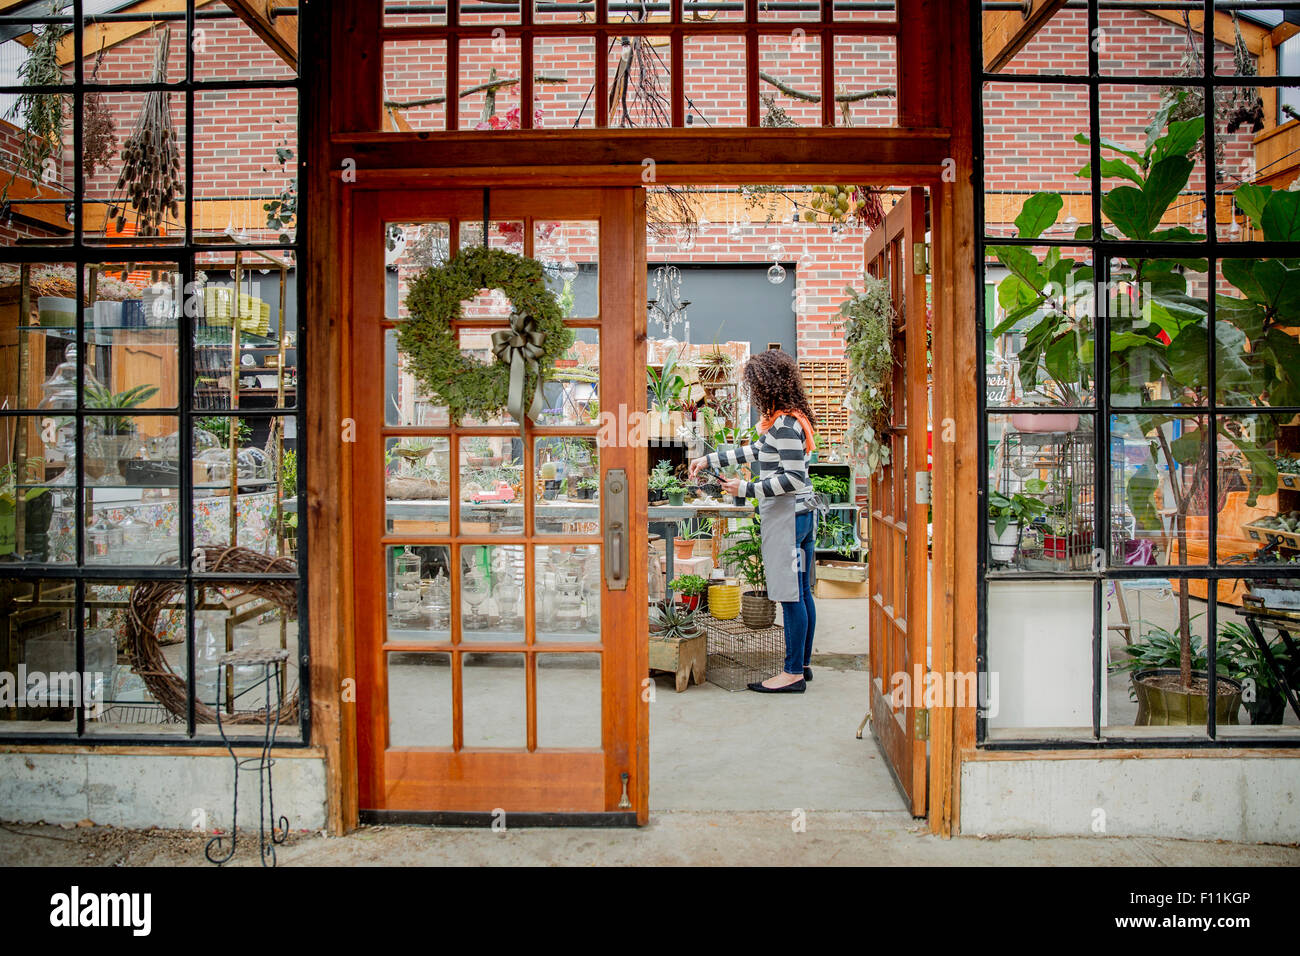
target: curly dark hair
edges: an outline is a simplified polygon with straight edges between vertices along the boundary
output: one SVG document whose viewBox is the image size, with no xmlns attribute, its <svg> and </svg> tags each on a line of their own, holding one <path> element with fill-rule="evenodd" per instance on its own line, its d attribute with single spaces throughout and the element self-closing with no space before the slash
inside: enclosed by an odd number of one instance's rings
<svg viewBox="0 0 1300 956">
<path fill-rule="evenodd" d="M 752 403 L 764 418 L 775 411 L 794 410 L 802 412 L 815 429 L 817 422 L 807 398 L 797 363 L 787 352 L 776 349 L 769 349 L 755 354 L 745 363 L 741 377 Z"/>
</svg>

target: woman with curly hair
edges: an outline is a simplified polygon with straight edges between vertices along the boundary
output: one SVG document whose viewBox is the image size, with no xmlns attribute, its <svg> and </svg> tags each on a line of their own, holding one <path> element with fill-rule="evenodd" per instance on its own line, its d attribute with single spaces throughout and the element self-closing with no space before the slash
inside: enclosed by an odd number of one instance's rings
<svg viewBox="0 0 1300 956">
<path fill-rule="evenodd" d="M 765 693 L 801 693 L 812 678 L 810 663 L 816 616 L 812 591 L 816 514 L 816 501 L 808 474 L 807 459 L 815 446 L 814 419 L 795 360 L 786 352 L 774 349 L 754 354 L 743 367 L 742 380 L 751 402 L 761 415 L 759 441 L 733 450 L 722 450 L 690 462 L 691 477 L 708 468 L 714 470 L 730 465 L 757 462 L 757 480 L 723 479 L 723 490 L 740 498 L 756 497 L 762 529 L 762 550 L 768 597 L 782 604 L 786 652 L 783 672 L 764 681 L 748 684 L 750 690 Z"/>
</svg>

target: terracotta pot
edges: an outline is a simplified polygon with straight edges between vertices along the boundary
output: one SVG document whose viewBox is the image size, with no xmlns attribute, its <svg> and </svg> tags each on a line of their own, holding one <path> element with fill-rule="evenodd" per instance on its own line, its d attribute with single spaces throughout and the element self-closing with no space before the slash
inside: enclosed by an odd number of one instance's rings
<svg viewBox="0 0 1300 956">
<path fill-rule="evenodd" d="M 741 616 L 745 625 L 752 629 L 763 629 L 772 627 L 775 619 L 776 607 L 775 603 L 766 597 L 766 591 L 747 591 L 742 594 L 741 601 Z"/>
<path fill-rule="evenodd" d="M 674 554 L 676 560 L 688 560 L 693 557 L 694 549 L 694 541 L 691 539 L 675 539 L 674 544 Z"/>
</svg>

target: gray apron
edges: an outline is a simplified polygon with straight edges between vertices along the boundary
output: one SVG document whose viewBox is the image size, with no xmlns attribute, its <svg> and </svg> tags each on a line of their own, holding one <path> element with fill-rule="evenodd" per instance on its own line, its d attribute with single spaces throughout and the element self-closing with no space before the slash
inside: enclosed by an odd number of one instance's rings
<svg viewBox="0 0 1300 956">
<path fill-rule="evenodd" d="M 800 600 L 798 570 L 802 557 L 796 546 L 796 499 L 791 493 L 757 500 L 761 523 L 761 547 L 769 599 L 778 602 L 791 602 Z"/>
</svg>

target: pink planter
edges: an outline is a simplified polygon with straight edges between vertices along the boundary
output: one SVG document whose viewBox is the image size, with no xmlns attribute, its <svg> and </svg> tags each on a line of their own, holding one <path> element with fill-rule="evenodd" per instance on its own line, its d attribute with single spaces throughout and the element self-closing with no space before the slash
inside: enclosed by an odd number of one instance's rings
<svg viewBox="0 0 1300 956">
<path fill-rule="evenodd" d="M 1075 413 L 1056 413 L 1054 414 L 1014 414 L 1010 416 L 1011 427 L 1016 431 L 1028 433 L 1071 432 L 1077 429 L 1079 422 L 1079 415 Z"/>
</svg>

